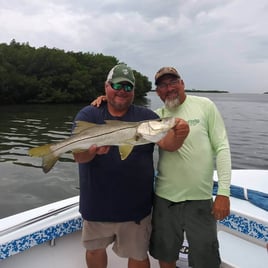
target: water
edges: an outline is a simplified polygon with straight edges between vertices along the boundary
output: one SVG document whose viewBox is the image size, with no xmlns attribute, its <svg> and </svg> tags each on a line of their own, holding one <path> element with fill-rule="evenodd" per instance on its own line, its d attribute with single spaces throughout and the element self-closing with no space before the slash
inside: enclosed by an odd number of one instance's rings
<svg viewBox="0 0 268 268">
<path fill-rule="evenodd" d="M 32 158 L 27 155 L 28 148 L 46 143 L 56 142 L 69 136 L 73 116 L 85 105 L 59 104 L 54 105 L 28 105 L 0 106 L 0 113 L 0 207 L 0 218 L 32 208 L 79 194 L 79 186 L 77 168 L 70 153 L 66 153 L 48 174 L 44 174 L 40 168 L 41 162 L 40 158 Z M 268 136 L 267 132 L 268 110 L 268 95 L 248 94 L 204 94 L 198 94 L 209 97 L 215 102 L 222 114 L 228 131 L 232 156 L 232 165 L 234 169 L 267 169 Z M 163 105 L 155 92 L 148 93 L 149 106 L 154 109 Z"/>
<path fill-rule="evenodd" d="M 71 153 L 65 155 L 48 174 L 44 174 L 40 167 L 42 159 L 29 157 L 27 152 L 30 147 L 36 146 L 47 143 L 55 142 L 69 137 L 73 117 L 81 107 L 77 105 L 60 105 L 56 105 L 4 106 L 0 107 L 1 118 L 0 121 L 0 138 L 1 142 L 0 149 L 0 218 L 6 216 L 32 208 L 79 194 L 78 186 L 77 166 L 73 161 Z"/>
</svg>

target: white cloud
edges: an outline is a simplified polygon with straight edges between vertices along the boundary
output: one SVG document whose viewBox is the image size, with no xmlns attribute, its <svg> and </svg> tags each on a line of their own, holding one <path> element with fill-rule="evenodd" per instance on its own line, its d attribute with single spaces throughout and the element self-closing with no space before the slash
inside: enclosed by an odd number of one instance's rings
<svg viewBox="0 0 268 268">
<path fill-rule="evenodd" d="M 12 1 L 0 0 L 0 42 L 9 43 L 13 38 L 18 42 L 27 42 L 34 47 L 47 46 L 67 50 L 100 53 L 114 56 L 146 75 L 152 80 L 155 72 L 163 65 L 171 65 L 176 67 L 182 74 L 188 88 L 228 90 L 232 92 L 262 92 L 268 90 L 267 70 L 268 66 L 268 54 L 267 50 L 268 38 L 268 21 L 267 17 L 268 5 L 266 0 L 257 0 L 252 2 L 225 0 L 181 0 L 177 1 L 171 0 L 162 1 L 158 0 L 138 0 L 134 1 L 116 0 L 92 1 L 84 0 L 58 0 L 36 1 L 32 0 Z"/>
</svg>

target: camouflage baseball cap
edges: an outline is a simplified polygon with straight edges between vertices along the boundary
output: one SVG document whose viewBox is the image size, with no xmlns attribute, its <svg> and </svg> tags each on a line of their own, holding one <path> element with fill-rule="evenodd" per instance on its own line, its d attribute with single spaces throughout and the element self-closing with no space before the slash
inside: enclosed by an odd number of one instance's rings
<svg viewBox="0 0 268 268">
<path fill-rule="evenodd" d="M 173 67 L 162 67 L 162 68 L 158 70 L 158 71 L 155 75 L 155 85 L 157 85 L 157 83 L 158 79 L 165 75 L 170 74 L 168 75 L 172 75 L 178 78 L 180 78 L 180 76 L 176 69 Z"/>
<path fill-rule="evenodd" d="M 124 81 L 128 82 L 134 86 L 135 84 L 135 78 L 133 72 L 130 67 L 129 67 L 125 64 L 118 64 L 111 69 L 107 77 L 107 81 L 113 83 L 117 83 L 124 82 Z"/>
</svg>

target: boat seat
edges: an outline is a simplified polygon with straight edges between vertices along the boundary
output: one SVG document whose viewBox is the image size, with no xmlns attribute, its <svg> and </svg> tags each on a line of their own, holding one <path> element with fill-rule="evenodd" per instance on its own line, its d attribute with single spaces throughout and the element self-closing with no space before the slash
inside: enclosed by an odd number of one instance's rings
<svg viewBox="0 0 268 268">
<path fill-rule="evenodd" d="M 262 246 L 248 241 L 233 234 L 222 231 L 218 231 L 218 237 L 220 245 L 220 251 L 222 262 L 222 268 L 251 268 L 255 267 L 262 268 L 268 268 L 268 253 L 266 248 Z"/>
</svg>

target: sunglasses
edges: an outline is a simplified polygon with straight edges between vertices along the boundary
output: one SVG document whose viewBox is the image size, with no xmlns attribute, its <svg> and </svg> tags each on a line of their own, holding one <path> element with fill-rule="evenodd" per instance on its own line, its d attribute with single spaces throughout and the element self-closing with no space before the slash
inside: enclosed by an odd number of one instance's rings
<svg viewBox="0 0 268 268">
<path fill-rule="evenodd" d="M 173 80 L 169 81 L 171 82 L 165 83 L 163 82 L 158 84 L 157 87 L 158 89 L 163 90 L 168 88 L 169 86 L 172 87 L 176 86 L 178 83 L 178 81 L 181 79 L 177 79 Z"/>
<path fill-rule="evenodd" d="M 131 92 L 133 89 L 134 88 L 133 85 L 127 84 L 115 83 L 111 83 L 111 87 L 115 90 L 119 90 L 124 89 L 125 92 Z"/>
</svg>

